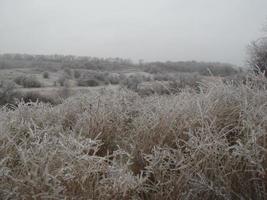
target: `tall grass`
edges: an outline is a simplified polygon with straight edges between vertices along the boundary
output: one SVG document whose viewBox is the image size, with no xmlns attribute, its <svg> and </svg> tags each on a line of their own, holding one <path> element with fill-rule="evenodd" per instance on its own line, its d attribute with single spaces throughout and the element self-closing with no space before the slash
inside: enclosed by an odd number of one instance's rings
<svg viewBox="0 0 267 200">
<path fill-rule="evenodd" d="M 267 104 L 266 79 L 260 76 L 256 77 L 251 75 L 244 85 L 224 81 L 202 83 L 199 91 L 185 90 L 175 95 L 154 95 L 143 98 L 133 92 L 123 89 L 117 92 L 107 91 L 72 97 L 66 100 L 63 104 L 53 107 L 47 104 L 37 103 L 20 103 L 17 109 L 11 110 L 3 107 L 0 112 L 0 195 L 2 199 L 184 199 L 266 199 L 267 171 L 266 135 L 267 127 Z"/>
</svg>

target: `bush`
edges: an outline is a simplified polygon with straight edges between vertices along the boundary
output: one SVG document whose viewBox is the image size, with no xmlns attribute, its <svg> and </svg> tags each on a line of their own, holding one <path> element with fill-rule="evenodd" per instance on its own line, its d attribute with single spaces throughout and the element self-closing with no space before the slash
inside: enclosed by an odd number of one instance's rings
<svg viewBox="0 0 267 200">
<path fill-rule="evenodd" d="M 111 75 L 113 74 L 109 74 L 107 78 L 109 83 L 113 85 L 119 84 L 120 82 L 120 76 L 117 74 L 115 74 Z"/>
<path fill-rule="evenodd" d="M 26 76 L 20 75 L 22 76 L 17 76 L 14 80 L 15 83 L 19 85 L 23 85 L 24 79 L 26 79 Z"/>
<path fill-rule="evenodd" d="M 50 76 L 48 72 L 44 72 L 43 75 L 44 80 L 45 79 L 49 79 Z"/>
<path fill-rule="evenodd" d="M 264 73 L 267 78 L 267 38 L 262 38 L 252 43 L 251 43 L 249 47 L 250 58 L 249 59 L 249 63 L 254 72 L 259 73 L 259 72 Z"/>
<path fill-rule="evenodd" d="M 181 92 L 181 90 L 188 88 L 188 89 L 192 89 L 196 91 L 200 90 L 199 89 L 199 84 L 201 81 L 201 79 L 199 75 L 195 73 L 182 73 L 178 75 L 175 80 L 169 82 L 168 87 L 169 91 L 170 89 L 171 93 L 174 93 Z"/>
<path fill-rule="evenodd" d="M 90 71 L 89 71 L 85 73 L 84 72 L 83 76 L 78 79 L 77 84 L 80 86 L 93 86 L 106 85 L 110 83 L 109 78 L 110 74 L 108 72 Z"/>
<path fill-rule="evenodd" d="M 3 81 L 5 82 L 1 82 L 0 93 L 0 106 L 7 104 L 14 104 L 15 102 L 15 97 L 17 96 L 17 92 L 15 92 L 15 83 L 11 81 Z"/>
<path fill-rule="evenodd" d="M 176 79 L 174 77 L 168 74 L 164 74 L 158 73 L 154 75 L 154 80 L 159 81 L 173 81 Z"/>
<path fill-rule="evenodd" d="M 108 72 L 96 72 L 92 74 L 95 79 L 102 82 L 106 82 L 109 74 Z"/>
<path fill-rule="evenodd" d="M 128 77 L 124 75 L 122 75 L 120 76 L 121 80 L 121 82 L 120 82 L 122 86 L 124 86 L 128 89 L 130 89 L 134 91 L 137 91 L 138 87 L 138 85 L 142 83 L 143 82 L 152 80 L 150 78 L 139 74 L 133 74 L 129 76 Z"/>
<path fill-rule="evenodd" d="M 72 70 L 68 68 L 67 68 L 65 69 L 64 70 L 64 75 L 69 78 L 72 78 Z"/>
<path fill-rule="evenodd" d="M 65 82 L 69 79 L 65 76 L 63 75 L 59 77 L 57 81 L 58 82 L 60 86 L 64 86 Z"/>
<path fill-rule="evenodd" d="M 36 77 L 32 76 L 25 76 L 21 75 L 23 76 L 19 76 L 14 79 L 14 82 L 19 85 L 23 86 L 25 88 L 35 88 L 42 87 L 42 85 L 40 81 L 39 80 L 38 81 Z"/>
<path fill-rule="evenodd" d="M 149 82 L 141 83 L 139 84 L 136 91 L 139 95 L 143 97 L 145 96 L 156 95 L 154 94 L 161 95 L 168 95 L 172 94 L 172 92 L 169 87 L 169 82 L 152 81 L 154 82 Z"/>
<path fill-rule="evenodd" d="M 77 79 L 81 77 L 81 72 L 78 70 L 74 70 L 74 78 Z"/>
<path fill-rule="evenodd" d="M 68 80 L 67 79 L 64 83 L 64 86 L 57 91 L 57 95 L 61 98 L 59 99 L 65 99 L 73 95 L 72 93 L 73 93 L 71 89 L 71 82 Z"/>
<path fill-rule="evenodd" d="M 94 79 L 79 79 L 77 83 L 78 86 L 91 87 L 99 86 L 100 85 L 98 81 Z"/>
</svg>

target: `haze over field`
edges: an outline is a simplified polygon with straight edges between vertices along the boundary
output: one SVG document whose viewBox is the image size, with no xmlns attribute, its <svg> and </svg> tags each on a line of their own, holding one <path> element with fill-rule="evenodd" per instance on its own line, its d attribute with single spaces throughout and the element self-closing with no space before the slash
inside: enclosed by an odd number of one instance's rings
<svg viewBox="0 0 267 200">
<path fill-rule="evenodd" d="M 210 0 L 195 1 L 191 0 L 137 0 L 133 1 L 121 0 L 70 0 L 66 1 L 62 0 L 0 0 L 0 53 L 63 54 L 68 54 L 104 57 L 122 57 L 136 60 L 143 59 L 147 61 L 162 60 L 194 60 L 227 62 L 240 65 L 244 64 L 247 44 L 261 35 L 260 29 L 266 20 L 267 14 L 267 0 L 222 0 L 218 1 Z"/>
</svg>

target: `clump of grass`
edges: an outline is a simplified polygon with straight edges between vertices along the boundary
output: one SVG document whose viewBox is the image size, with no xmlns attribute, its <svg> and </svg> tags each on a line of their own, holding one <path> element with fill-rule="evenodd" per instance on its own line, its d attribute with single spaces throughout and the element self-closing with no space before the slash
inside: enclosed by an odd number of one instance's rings
<svg viewBox="0 0 267 200">
<path fill-rule="evenodd" d="M 267 82 L 264 77 L 250 75 L 249 81 L 245 84 L 241 81 L 237 83 L 219 81 L 215 82 L 203 82 L 199 87 L 199 91 L 191 90 L 183 90 L 176 94 L 162 96 L 155 94 L 143 98 L 134 92 L 123 89 L 117 92 L 111 91 L 93 92 L 89 94 L 70 97 L 61 104 L 54 107 L 48 104 L 38 103 L 20 103 L 14 111 L 3 107 L 0 112 L 0 196 L 4 199 L 115 199 L 266 199 L 267 171 L 266 141 L 267 121 L 267 93 L 262 83 Z"/>
</svg>

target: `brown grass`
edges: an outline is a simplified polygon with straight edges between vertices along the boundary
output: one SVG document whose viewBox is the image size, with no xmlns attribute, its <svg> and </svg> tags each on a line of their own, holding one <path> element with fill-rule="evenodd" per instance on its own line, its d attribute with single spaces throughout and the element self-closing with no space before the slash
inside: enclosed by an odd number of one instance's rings
<svg viewBox="0 0 267 200">
<path fill-rule="evenodd" d="M 266 139 L 267 123 L 267 98 L 266 87 L 257 87 L 257 83 L 266 83 L 265 77 L 256 77 L 252 76 L 245 84 L 222 83 L 222 81 L 202 83 L 200 91 L 185 90 L 178 94 L 164 96 L 154 95 L 143 98 L 133 92 L 127 90 L 94 92 L 89 95 L 81 95 L 69 98 L 62 104 L 54 107 L 40 103 L 21 103 L 15 111 L 3 107 L 0 112 L 0 195 L 2 199 L 184 199 L 266 199 L 267 173 Z"/>
</svg>

